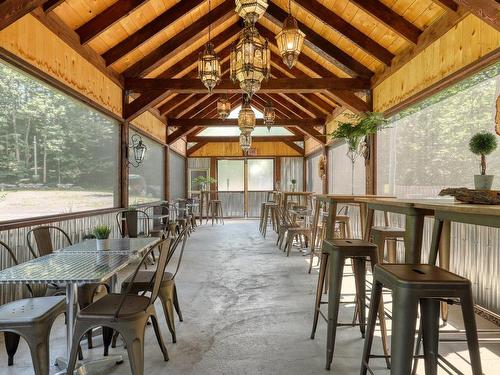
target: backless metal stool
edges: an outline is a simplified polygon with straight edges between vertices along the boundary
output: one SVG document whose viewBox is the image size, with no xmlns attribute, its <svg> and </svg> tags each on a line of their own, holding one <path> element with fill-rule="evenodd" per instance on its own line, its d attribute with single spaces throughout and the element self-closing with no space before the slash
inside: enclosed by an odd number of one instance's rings
<svg viewBox="0 0 500 375">
<path fill-rule="evenodd" d="M 425 375 L 437 375 L 438 353 L 440 300 L 451 298 L 460 298 L 461 305 L 472 370 L 473 375 L 482 375 L 477 332 L 473 306 L 473 301 L 470 281 L 457 275 L 436 266 L 425 264 L 379 264 L 375 266 L 368 322 L 368 335 L 365 341 L 360 374 L 363 375 L 367 373 L 377 311 L 379 306 L 383 287 L 391 289 L 393 293 L 393 317 L 391 343 L 391 375 L 411 375 L 417 316 L 417 306 L 420 302 L 421 312 L 421 321 L 425 363 Z"/>
<path fill-rule="evenodd" d="M 263 220 L 262 229 L 262 233 L 265 239 L 267 232 L 267 228 L 269 219 L 270 219 L 272 224 L 273 230 L 277 231 L 277 214 L 276 210 L 278 206 L 278 204 L 274 202 L 266 202 L 264 206 Z"/>
<path fill-rule="evenodd" d="M 214 199 L 209 202 L 208 210 L 208 214 L 206 223 L 208 223 L 208 218 L 210 215 L 212 224 L 213 227 L 214 221 L 218 224 L 220 219 L 223 225 L 224 223 L 224 216 L 223 211 L 222 204 L 221 200 L 216 200 Z"/>
<path fill-rule="evenodd" d="M 343 240 L 327 240 L 323 241 L 323 253 L 328 253 L 328 258 L 330 277 L 330 285 L 328 299 L 328 315 L 326 369 L 330 369 L 334 351 L 337 326 L 352 325 L 339 323 L 338 318 L 341 295 L 341 290 L 344 268 L 346 259 L 350 258 L 353 263 L 353 267 L 356 280 L 356 298 L 359 309 L 359 325 L 361 334 L 364 339 L 365 334 L 366 308 L 366 261 L 369 260 L 373 269 L 378 262 L 378 251 L 376 245 L 366 241 L 357 239 L 347 239 Z M 324 315 L 320 312 L 321 294 L 321 288 L 318 288 L 316 294 L 316 300 L 313 325 L 311 336 L 313 340 L 315 333 L 319 314 Z M 387 360 L 388 352 L 386 338 L 386 331 L 383 305 L 380 305 L 379 313 L 382 336 L 382 341 Z M 325 272 L 320 272 L 320 276 L 318 282 L 319 285 L 324 283 Z"/>
<path fill-rule="evenodd" d="M 388 263 L 397 263 L 396 254 L 396 240 L 403 240 L 405 235 L 405 230 L 400 228 L 388 226 L 375 226 L 371 228 L 371 241 L 377 245 L 379 252 L 379 260 L 382 264 L 384 261 L 384 251 L 387 242 L 387 259 Z"/>
</svg>

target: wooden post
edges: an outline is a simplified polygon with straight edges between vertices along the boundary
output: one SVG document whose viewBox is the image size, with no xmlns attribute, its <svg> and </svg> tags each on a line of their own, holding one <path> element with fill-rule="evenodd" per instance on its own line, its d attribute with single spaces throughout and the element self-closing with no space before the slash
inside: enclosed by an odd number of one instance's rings
<svg viewBox="0 0 500 375">
<path fill-rule="evenodd" d="M 328 149 L 326 145 L 322 147 L 322 156 L 324 157 L 325 163 L 325 174 L 322 179 L 322 193 L 324 194 L 328 194 L 328 180 L 329 182 L 328 175 Z"/>
<path fill-rule="evenodd" d="M 123 208 L 128 207 L 129 195 L 129 164 L 128 160 L 129 142 L 129 126 L 128 122 L 122 122 L 120 129 L 120 163 L 119 194 L 119 206 Z"/>
<path fill-rule="evenodd" d="M 169 181 L 170 183 L 170 149 L 168 145 L 167 144 L 164 148 L 164 165 L 165 163 L 164 169 L 165 167 L 164 174 L 164 181 L 165 185 L 164 189 L 165 193 L 165 199 L 166 201 L 170 201 L 171 195 Z"/>
<path fill-rule="evenodd" d="M 369 152 L 368 159 L 365 160 L 365 167 L 366 171 L 365 176 L 365 190 L 366 194 L 370 194 L 375 195 L 377 188 L 377 167 L 376 163 L 377 155 L 377 136 L 378 135 L 374 134 L 368 137 L 368 144 Z"/>
<path fill-rule="evenodd" d="M 307 159 L 304 155 L 303 160 L 303 187 L 302 191 L 307 191 Z"/>
<path fill-rule="evenodd" d="M 280 186 L 277 185 L 278 180 L 281 184 L 281 157 L 276 157 L 275 160 L 274 168 L 274 172 L 275 180 L 273 184 L 274 188 L 274 190 L 280 190 Z"/>
</svg>

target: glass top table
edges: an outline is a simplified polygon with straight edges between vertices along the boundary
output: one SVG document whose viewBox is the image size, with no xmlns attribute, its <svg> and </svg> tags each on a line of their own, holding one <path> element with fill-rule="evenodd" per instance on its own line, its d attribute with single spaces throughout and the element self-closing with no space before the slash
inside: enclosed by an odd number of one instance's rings
<svg viewBox="0 0 500 375">
<path fill-rule="evenodd" d="M 160 241 L 160 237 L 140 237 L 136 238 L 117 238 L 109 239 L 111 249 L 103 251 L 105 253 L 116 253 L 128 255 L 139 255 Z M 97 250 L 96 240 L 89 239 L 58 250 L 58 252 L 71 252 L 78 253 L 99 252 L 102 250 Z"/>
</svg>

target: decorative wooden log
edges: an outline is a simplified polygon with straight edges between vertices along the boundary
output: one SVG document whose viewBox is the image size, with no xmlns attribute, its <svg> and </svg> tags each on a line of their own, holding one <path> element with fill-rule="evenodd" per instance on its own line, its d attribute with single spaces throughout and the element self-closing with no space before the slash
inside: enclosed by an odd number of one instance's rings
<svg viewBox="0 0 500 375">
<path fill-rule="evenodd" d="M 478 204 L 496 205 L 500 205 L 500 191 L 492 190 L 476 190 L 465 188 L 448 188 L 442 190 L 439 194 L 439 196 L 443 196 L 447 195 L 454 196 L 457 200 L 465 203 Z"/>
</svg>

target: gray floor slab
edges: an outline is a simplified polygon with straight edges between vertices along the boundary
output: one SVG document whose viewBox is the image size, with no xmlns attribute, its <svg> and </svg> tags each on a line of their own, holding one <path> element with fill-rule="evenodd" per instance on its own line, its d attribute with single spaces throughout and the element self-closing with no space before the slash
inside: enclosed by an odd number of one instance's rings
<svg viewBox="0 0 500 375">
<path fill-rule="evenodd" d="M 226 220 L 225 225 L 199 227 L 189 240 L 177 284 L 185 322 L 177 322 L 178 343 L 172 345 L 159 303 L 157 309 L 170 357 L 169 363 L 163 361 L 151 327 L 146 330 L 146 356 L 145 375 L 169 374 L 232 375 L 277 374 L 281 375 L 328 374 L 324 369 L 326 323 L 320 322 L 315 341 L 309 339 L 317 271 L 307 275 L 308 257 L 304 257 L 295 249 L 289 259 L 276 248 L 274 232 L 264 240 L 258 230 L 258 222 L 251 220 Z M 359 373 L 360 357 L 363 343 L 357 327 L 341 327 L 337 336 L 337 346 L 331 374 L 349 375 Z M 21 343 L 14 367 L 7 367 L 3 343 L 0 343 L 0 375 L 24 375 L 33 374 L 30 357 L 26 345 Z M 441 351 L 453 364 L 468 374 L 466 345 L 460 344 L 442 344 Z M 498 374 L 500 366 L 500 344 L 483 346 L 481 350 L 485 374 Z M 62 318 L 55 323 L 51 338 L 51 358 L 64 354 L 64 327 Z M 109 375 L 130 375 L 127 358 L 123 364 L 109 368 L 105 373 Z M 83 344 L 85 358 L 97 358 L 103 353 L 99 336 L 95 340 L 96 348 L 88 351 Z M 355 307 L 349 303 L 342 306 L 340 314 L 343 321 L 351 321 Z M 354 288 L 352 278 L 346 277 L 344 284 L 345 300 L 349 301 Z M 372 363 L 376 374 L 388 374 L 383 361 L 377 360 Z M 461 321 L 456 310 L 451 310 L 451 323 L 459 328 Z M 111 353 L 122 353 L 126 357 L 126 351 L 120 343 Z M 374 352 L 381 353 L 380 339 L 375 339 Z M 121 279 L 132 271 L 131 267 L 120 275 Z M 479 320 L 481 326 L 488 326 L 487 322 Z"/>
</svg>

